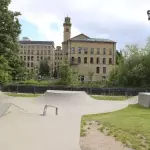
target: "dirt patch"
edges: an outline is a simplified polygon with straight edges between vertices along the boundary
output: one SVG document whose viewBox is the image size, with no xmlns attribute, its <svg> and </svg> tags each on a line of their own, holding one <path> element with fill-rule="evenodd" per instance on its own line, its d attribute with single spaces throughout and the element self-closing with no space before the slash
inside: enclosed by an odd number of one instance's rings
<svg viewBox="0 0 150 150">
<path fill-rule="evenodd" d="M 98 124 L 100 123 L 94 122 L 87 122 L 86 129 L 86 136 L 82 137 L 81 137 L 80 141 L 80 145 L 82 150 L 133 150 L 129 148 L 127 148 L 120 142 L 115 140 L 115 138 L 110 136 L 107 136 L 107 132 L 106 134 L 102 133 L 99 131 L 98 130 Z"/>
</svg>

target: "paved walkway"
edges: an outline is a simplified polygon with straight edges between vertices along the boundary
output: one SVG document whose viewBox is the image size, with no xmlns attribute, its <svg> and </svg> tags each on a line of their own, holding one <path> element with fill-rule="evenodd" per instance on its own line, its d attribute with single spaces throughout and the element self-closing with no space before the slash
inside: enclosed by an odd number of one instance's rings
<svg viewBox="0 0 150 150">
<path fill-rule="evenodd" d="M 0 118 L 0 149 L 7 150 L 42 150 L 40 149 L 47 150 L 51 149 L 56 150 L 80 150 L 79 142 L 80 138 L 80 126 L 81 116 L 87 114 L 93 114 L 100 113 L 109 112 L 121 109 L 127 107 L 129 103 L 135 102 L 137 100 L 125 101 L 102 101 L 94 100 L 90 97 L 84 92 L 66 91 L 47 91 L 44 95 L 37 98 L 14 98 L 5 96 L 1 92 L 0 97 L 0 103 L 12 103 L 16 105 L 16 106 L 13 105 L 6 114 L 6 115 Z M 45 104 L 52 105 L 58 107 L 58 116 L 55 116 L 55 109 L 48 109 L 47 116 L 41 116 Z M 22 107 L 24 109 L 18 109 Z"/>
</svg>

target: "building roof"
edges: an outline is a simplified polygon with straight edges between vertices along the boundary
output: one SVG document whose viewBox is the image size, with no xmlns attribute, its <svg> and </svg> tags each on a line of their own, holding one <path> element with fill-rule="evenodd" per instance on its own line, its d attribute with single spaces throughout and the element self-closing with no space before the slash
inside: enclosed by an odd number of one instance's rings
<svg viewBox="0 0 150 150">
<path fill-rule="evenodd" d="M 26 41 L 22 40 L 18 42 L 21 44 L 37 44 L 50 45 L 54 46 L 54 42 L 52 41 Z"/>
<path fill-rule="evenodd" d="M 87 42 L 89 41 L 90 42 L 109 42 L 116 43 L 116 42 L 108 39 L 98 38 L 87 38 L 85 39 L 69 39 L 72 41 L 82 41 L 80 42 L 84 41 L 88 41 Z"/>
<path fill-rule="evenodd" d="M 86 35 L 82 33 L 74 37 L 69 39 L 68 41 L 73 41 L 82 42 L 101 42 L 112 43 L 116 43 L 116 42 L 109 39 L 99 38 L 91 38 Z M 64 41 L 63 43 L 68 42 L 66 41 Z"/>
</svg>

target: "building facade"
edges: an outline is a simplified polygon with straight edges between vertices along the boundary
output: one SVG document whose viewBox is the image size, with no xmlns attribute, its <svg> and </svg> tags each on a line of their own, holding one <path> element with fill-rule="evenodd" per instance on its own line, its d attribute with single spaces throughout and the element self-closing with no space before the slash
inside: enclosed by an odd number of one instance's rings
<svg viewBox="0 0 150 150">
<path fill-rule="evenodd" d="M 31 41 L 31 40 L 27 38 L 23 38 L 23 40 L 19 41 L 20 49 L 20 53 L 19 55 L 21 59 L 25 62 L 26 66 L 29 70 L 38 74 L 39 70 L 40 62 L 41 61 L 45 59 L 47 59 L 51 70 L 50 71 L 50 72 L 54 70 L 54 42 L 52 41 Z"/>
<path fill-rule="evenodd" d="M 63 61 L 68 61 L 71 66 L 78 72 L 79 78 L 80 80 L 89 81 L 90 79 L 91 74 L 92 76 L 92 80 L 95 81 L 101 81 L 99 80 L 107 79 L 111 70 L 115 67 L 116 63 L 116 42 L 113 41 L 108 39 L 105 39 L 91 38 L 86 35 L 82 34 L 76 36 L 72 38 L 71 37 L 71 19 L 67 16 L 63 25 L 64 27 L 64 40 L 62 43 Z"/>
</svg>

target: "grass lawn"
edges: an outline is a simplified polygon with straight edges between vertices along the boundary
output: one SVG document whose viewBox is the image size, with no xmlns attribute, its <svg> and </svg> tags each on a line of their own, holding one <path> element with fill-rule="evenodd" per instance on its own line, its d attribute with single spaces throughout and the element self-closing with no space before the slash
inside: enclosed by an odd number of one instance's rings
<svg viewBox="0 0 150 150">
<path fill-rule="evenodd" d="M 6 95 L 16 97 L 36 97 L 40 96 L 40 94 L 36 94 L 26 93 L 17 93 L 19 94 L 15 93 L 5 93 Z"/>
<path fill-rule="evenodd" d="M 130 105 L 129 107 L 115 112 L 103 114 L 91 115 L 84 116 L 82 119 L 82 122 L 90 121 L 94 121 L 98 122 L 98 130 L 102 131 L 100 132 L 106 132 L 107 130 L 107 135 L 115 136 L 116 140 L 120 141 L 127 146 L 137 150 L 150 150 L 150 109 L 147 109 L 142 107 L 138 105 Z"/>
<path fill-rule="evenodd" d="M 130 98 L 132 97 L 122 96 L 116 96 L 102 95 L 91 95 L 92 98 L 99 100 L 115 100 L 120 101 L 125 100 L 129 98 Z"/>
</svg>

